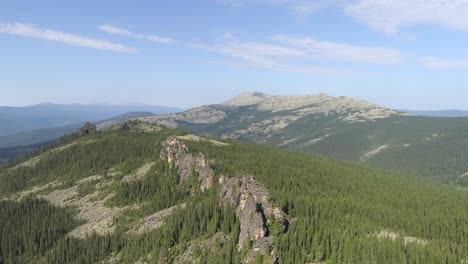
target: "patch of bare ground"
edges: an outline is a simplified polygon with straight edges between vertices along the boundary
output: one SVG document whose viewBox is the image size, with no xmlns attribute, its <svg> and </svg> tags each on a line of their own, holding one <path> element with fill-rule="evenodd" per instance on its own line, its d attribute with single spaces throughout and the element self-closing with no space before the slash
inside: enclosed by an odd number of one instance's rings
<svg viewBox="0 0 468 264">
<path fill-rule="evenodd" d="M 277 146 L 281 146 L 280 147 L 286 146 L 300 139 L 302 137 L 296 137 L 298 138 L 294 138 L 285 140 L 284 139 L 282 143 Z"/>
<path fill-rule="evenodd" d="M 378 147 L 374 149 L 373 149 L 366 153 L 361 157 L 361 161 L 365 161 L 369 159 L 386 149 L 389 145 L 383 145 Z"/>
<path fill-rule="evenodd" d="M 185 140 L 189 141 L 198 142 L 203 141 L 208 142 L 216 146 L 228 146 L 229 144 L 227 143 L 211 139 L 206 139 L 196 135 L 188 134 L 189 135 L 181 136 L 177 136 L 177 138 L 181 140 Z"/>
<path fill-rule="evenodd" d="M 113 196 L 113 193 L 108 193 L 104 198 L 101 194 L 106 194 L 105 188 L 112 183 L 112 179 L 107 180 L 103 180 L 102 176 L 98 175 L 94 175 L 84 179 L 80 180 L 78 184 L 66 189 L 55 190 L 47 194 L 37 196 L 48 201 L 52 204 L 59 207 L 71 207 L 76 208 L 77 212 L 75 217 L 83 221 L 83 224 L 79 226 L 66 235 L 77 238 L 83 238 L 94 233 L 102 235 L 113 232 L 114 228 L 113 219 L 127 207 L 109 207 L 105 206 L 105 202 Z M 94 191 L 90 194 L 80 197 L 79 193 L 79 185 L 84 184 L 91 183 L 96 181 L 96 186 L 94 187 Z"/>
<path fill-rule="evenodd" d="M 62 183 L 58 181 L 54 181 L 40 186 L 35 186 L 30 189 L 24 191 L 18 192 L 4 199 L 5 200 L 16 200 L 18 201 L 30 195 L 34 195 L 52 188 L 54 188 L 62 184 Z"/>
<path fill-rule="evenodd" d="M 180 204 L 182 205 L 177 205 L 157 212 L 143 219 L 131 232 L 132 233 L 140 234 L 140 235 L 153 230 L 159 228 L 164 224 L 164 220 L 173 213 L 175 209 L 179 208 L 184 209 L 186 208 L 186 204 Z"/>
<path fill-rule="evenodd" d="M 302 117 L 298 115 L 289 115 L 287 116 L 278 116 L 272 117 L 250 125 L 250 126 L 245 129 L 233 131 L 234 132 L 224 135 L 226 137 L 235 139 L 240 137 L 244 135 L 255 133 L 267 135 L 277 132 L 288 127 L 292 123 L 293 123 Z"/>
<path fill-rule="evenodd" d="M 309 146 L 314 145 L 322 141 L 330 136 L 331 135 L 327 134 L 326 135 L 316 138 L 313 139 L 306 142 L 301 145 L 305 146 Z"/>
<path fill-rule="evenodd" d="M 143 179 L 146 175 L 156 163 L 154 162 L 150 162 L 152 163 L 147 163 L 142 166 L 136 170 L 136 171 L 131 174 L 127 175 L 125 175 L 122 179 L 123 182 L 128 182 L 137 181 Z"/>
<path fill-rule="evenodd" d="M 403 236 L 403 237 L 399 234 L 395 232 L 383 230 L 378 233 L 374 235 L 376 237 L 380 239 L 388 239 L 394 241 L 399 239 L 403 239 L 405 245 L 410 244 L 416 244 L 424 246 L 426 245 L 428 241 L 423 239 L 409 236 Z"/>
</svg>

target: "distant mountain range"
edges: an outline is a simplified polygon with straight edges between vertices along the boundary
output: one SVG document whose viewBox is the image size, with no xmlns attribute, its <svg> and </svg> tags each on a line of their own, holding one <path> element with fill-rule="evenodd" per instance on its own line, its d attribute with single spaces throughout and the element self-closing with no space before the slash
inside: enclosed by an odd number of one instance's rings
<svg viewBox="0 0 468 264">
<path fill-rule="evenodd" d="M 118 116 L 128 112 L 150 112 L 156 114 L 167 114 L 181 111 L 181 109 L 172 107 L 158 106 L 139 104 L 117 105 L 91 104 L 87 105 L 83 104 L 59 104 L 44 103 L 36 105 L 23 107 L 14 107 L 6 106 L 0 107 L 0 136 L 12 135 L 21 132 L 54 127 L 61 127 L 79 124 L 88 121 L 100 121 Z"/>
</svg>

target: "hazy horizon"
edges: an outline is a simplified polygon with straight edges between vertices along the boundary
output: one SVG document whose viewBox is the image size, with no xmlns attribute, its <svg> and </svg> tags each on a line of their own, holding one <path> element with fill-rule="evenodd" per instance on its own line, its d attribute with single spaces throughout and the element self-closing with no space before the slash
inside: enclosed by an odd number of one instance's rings
<svg viewBox="0 0 468 264">
<path fill-rule="evenodd" d="M 63 102 L 40 102 L 24 105 L 0 105 L 0 107 L 28 107 L 40 105 L 44 104 L 63 105 L 80 105 L 84 106 L 88 105 L 111 106 L 136 106 L 134 107 L 143 106 L 157 106 L 174 108 L 178 108 L 181 110 L 186 110 L 202 105 L 182 106 L 175 105 L 155 104 L 139 102 L 126 102 L 118 103 L 96 102 L 88 102 L 83 103 L 81 102 L 71 102 L 67 103 Z M 420 112 L 431 111 L 468 111 L 468 109 L 454 108 L 425 109 L 411 108 L 395 108 L 389 107 L 385 105 L 379 105 L 384 107 L 396 110 L 405 111 L 416 111 L 414 112 L 422 111 Z M 275 96 L 287 96 L 289 95 L 298 96 L 315 95 L 320 93 L 316 93 L 312 94 L 269 94 Z M 219 104 L 241 94 L 237 94 L 231 97 L 225 98 L 220 101 L 203 104 L 204 105 Z M 353 97 L 360 100 L 362 98 Z M 342 96 L 343 95 L 338 95 L 335 97 Z M 369 101 L 371 103 L 377 104 L 376 103 Z M 255 90 L 251 92 L 256 92 Z"/>
</svg>

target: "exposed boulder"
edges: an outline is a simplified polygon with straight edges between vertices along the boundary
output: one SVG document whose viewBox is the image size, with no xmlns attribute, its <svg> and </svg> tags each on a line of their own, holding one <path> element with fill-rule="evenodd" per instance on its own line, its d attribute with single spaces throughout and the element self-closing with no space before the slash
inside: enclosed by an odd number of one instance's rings
<svg viewBox="0 0 468 264">
<path fill-rule="evenodd" d="M 179 172 L 180 178 L 180 182 L 185 182 L 191 175 L 193 171 L 198 175 L 198 179 L 200 190 L 205 191 L 213 186 L 213 179 L 214 173 L 212 169 L 207 162 L 203 154 L 200 153 L 196 155 L 191 154 L 188 149 L 187 145 L 174 136 L 169 136 L 163 144 L 163 148 L 160 155 L 162 159 L 167 160 L 171 164 L 175 165 Z"/>
<path fill-rule="evenodd" d="M 87 122 L 80 128 L 80 132 L 79 132 L 81 136 L 88 135 L 96 133 L 97 130 L 96 125 L 90 122 Z"/>
</svg>

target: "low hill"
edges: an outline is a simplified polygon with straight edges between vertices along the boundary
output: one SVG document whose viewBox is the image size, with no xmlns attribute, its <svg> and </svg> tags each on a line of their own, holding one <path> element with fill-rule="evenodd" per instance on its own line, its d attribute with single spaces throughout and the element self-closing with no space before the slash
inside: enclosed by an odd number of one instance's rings
<svg viewBox="0 0 468 264">
<path fill-rule="evenodd" d="M 0 170 L 0 260 L 8 263 L 239 263 L 464 263 L 468 258 L 468 215 L 467 192 L 436 185 L 414 178 L 382 173 L 356 165 L 264 146 L 192 135 L 132 120 L 118 129 L 89 135 L 69 137 L 56 146 Z"/>
<path fill-rule="evenodd" d="M 165 114 L 179 112 L 181 109 L 170 107 L 139 104 L 117 105 L 93 104 L 58 104 L 44 103 L 36 105 L 21 107 L 0 106 L 0 136 L 4 136 L 16 134 L 22 132 L 40 129 L 60 127 L 83 123 L 87 121 L 98 121 L 108 119 L 129 112 L 151 112 L 155 114 Z"/>
<path fill-rule="evenodd" d="M 16 134 L 5 136 L 0 136 L 0 165 L 9 160 L 13 160 L 26 154 L 37 150 L 50 143 L 58 140 L 65 135 L 77 132 L 83 124 L 81 123 L 61 127 L 57 127 L 33 130 L 31 131 L 20 132 Z M 113 124 L 132 118 L 151 116 L 155 113 L 145 112 L 129 112 L 118 116 L 98 122 L 98 124 Z"/>
</svg>

